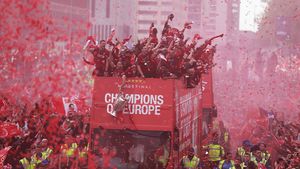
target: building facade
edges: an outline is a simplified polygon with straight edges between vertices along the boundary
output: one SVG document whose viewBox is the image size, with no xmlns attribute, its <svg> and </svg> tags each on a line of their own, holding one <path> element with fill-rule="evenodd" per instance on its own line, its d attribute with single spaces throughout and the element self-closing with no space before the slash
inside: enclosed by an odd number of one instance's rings
<svg viewBox="0 0 300 169">
<path fill-rule="evenodd" d="M 90 0 L 90 12 L 89 19 L 91 23 L 91 28 L 89 34 L 95 36 L 97 40 L 107 39 L 107 38 L 111 32 L 112 28 L 116 30 L 116 37 L 123 38 L 133 34 L 133 13 L 134 1 L 128 0 Z"/>
<path fill-rule="evenodd" d="M 192 26 L 192 27 L 191 31 L 186 31 L 188 32 L 186 34 L 190 37 L 197 33 L 201 35 L 202 35 L 201 28 L 202 17 L 201 13 L 202 11 L 201 6 L 202 8 L 202 1 L 204 0 L 188 0 L 187 3 L 187 17 L 189 21 L 193 21 L 195 23 Z"/>
<path fill-rule="evenodd" d="M 147 37 L 149 33 L 149 28 L 152 22 L 155 26 L 157 28 L 159 33 L 162 31 L 164 25 L 166 20 L 167 20 L 168 15 L 173 14 L 175 16 L 172 22 L 169 22 L 170 26 L 178 28 L 182 30 L 184 22 L 187 20 L 187 16 L 186 12 L 187 10 L 186 1 L 184 0 L 136 0 L 134 6 L 135 11 L 134 24 L 134 33 L 138 39 Z M 159 36 L 161 35 L 160 33 Z"/>
</svg>

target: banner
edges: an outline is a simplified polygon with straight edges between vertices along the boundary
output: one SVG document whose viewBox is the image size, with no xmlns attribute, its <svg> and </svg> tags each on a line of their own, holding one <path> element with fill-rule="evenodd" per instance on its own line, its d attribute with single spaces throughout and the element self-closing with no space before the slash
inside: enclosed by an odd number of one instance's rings
<svg viewBox="0 0 300 169">
<path fill-rule="evenodd" d="M 16 136 L 18 136 L 22 134 L 21 130 L 19 130 L 18 126 L 16 124 L 12 123 L 1 123 L 0 126 L 0 138 L 10 138 Z"/>
<path fill-rule="evenodd" d="M 126 128 L 136 130 L 154 130 L 167 131 L 172 130 L 172 126 L 174 125 L 174 121 L 172 121 L 174 115 L 173 102 L 173 96 L 174 80 L 150 79 L 152 78 L 147 79 L 131 78 L 127 79 L 122 91 L 124 96 L 127 101 L 123 110 L 115 113 L 114 110 L 114 106 L 120 95 L 119 87 L 122 82 L 122 78 L 102 77 L 95 78 L 93 96 L 93 102 L 91 120 L 92 125 L 100 126 L 104 128 L 115 129 L 122 129 Z M 111 115 L 115 115 L 115 117 Z"/>
<path fill-rule="evenodd" d="M 197 152 L 198 148 L 196 147 L 200 145 L 200 137 L 202 130 L 202 90 L 201 85 L 196 86 L 196 87 L 191 89 L 187 89 L 182 85 L 181 81 L 176 81 L 175 86 L 175 97 L 176 125 L 179 131 L 179 141 L 180 143 L 179 152 L 183 155 L 185 149 L 192 146 Z"/>
<path fill-rule="evenodd" d="M 1 169 L 4 168 L 4 162 L 6 158 L 8 151 L 12 148 L 10 146 L 8 147 L 3 148 L 5 149 L 0 150 L 0 167 Z"/>
<path fill-rule="evenodd" d="M 85 114 L 86 107 L 85 104 L 85 100 L 81 98 L 73 97 L 61 97 L 53 99 L 53 104 L 55 108 L 55 112 L 56 112 L 61 115 L 68 116 L 70 113 L 74 115 L 79 114 Z"/>
</svg>

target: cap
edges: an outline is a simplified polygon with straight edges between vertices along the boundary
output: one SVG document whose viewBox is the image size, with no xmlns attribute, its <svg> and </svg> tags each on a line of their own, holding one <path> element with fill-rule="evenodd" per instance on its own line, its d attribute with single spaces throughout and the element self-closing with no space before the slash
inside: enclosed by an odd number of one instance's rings
<svg viewBox="0 0 300 169">
<path fill-rule="evenodd" d="M 244 140 L 243 143 L 244 146 L 252 146 L 251 142 L 248 140 Z"/>
</svg>

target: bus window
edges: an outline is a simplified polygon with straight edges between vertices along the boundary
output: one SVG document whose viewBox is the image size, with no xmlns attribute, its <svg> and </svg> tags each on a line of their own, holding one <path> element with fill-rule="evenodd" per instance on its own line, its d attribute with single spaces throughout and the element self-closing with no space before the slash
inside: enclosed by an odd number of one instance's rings
<svg viewBox="0 0 300 169">
<path fill-rule="evenodd" d="M 93 130 L 91 144 L 92 146 L 93 160 L 99 168 L 137 169 L 144 168 L 154 169 L 157 168 L 163 168 L 167 165 L 170 153 L 170 132 L 154 131 L 143 131 L 121 130 L 111 130 L 97 128 Z"/>
</svg>

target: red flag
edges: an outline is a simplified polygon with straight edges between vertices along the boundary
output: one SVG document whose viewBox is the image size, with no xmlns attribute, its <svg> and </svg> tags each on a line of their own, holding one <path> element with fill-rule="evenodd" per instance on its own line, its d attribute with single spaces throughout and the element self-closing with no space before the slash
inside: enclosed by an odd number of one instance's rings
<svg viewBox="0 0 300 169">
<path fill-rule="evenodd" d="M 23 134 L 22 133 L 19 129 L 17 125 L 13 123 L 4 123 L 0 124 L 0 138 L 10 138 L 16 136 Z"/>
<path fill-rule="evenodd" d="M 57 97 L 52 99 L 55 112 L 61 115 L 65 115 L 65 111 L 63 101 L 61 97 Z"/>
<path fill-rule="evenodd" d="M 8 147 L 3 148 L 5 149 L 0 150 L 0 168 L 4 168 L 4 162 L 6 158 L 8 151 L 12 148 L 10 146 Z"/>
</svg>

